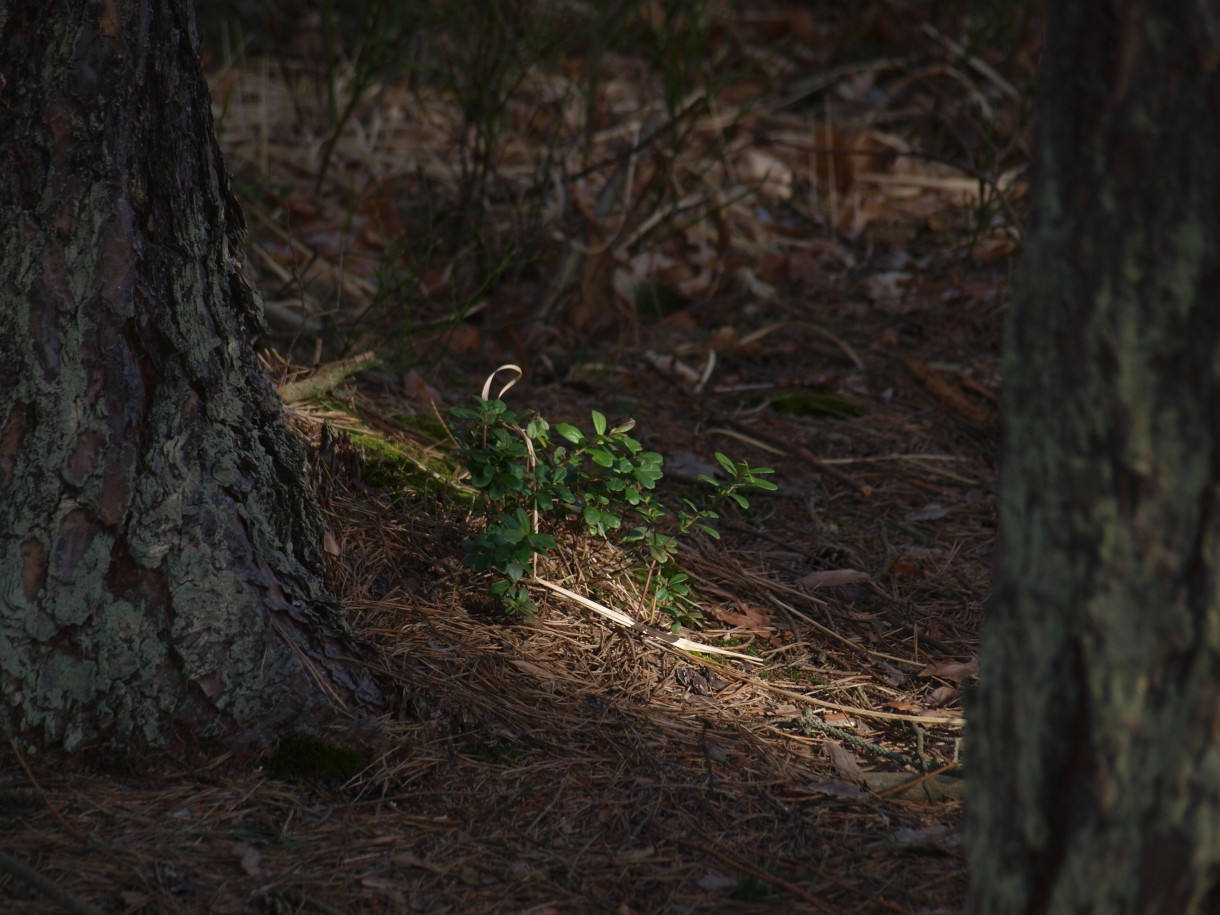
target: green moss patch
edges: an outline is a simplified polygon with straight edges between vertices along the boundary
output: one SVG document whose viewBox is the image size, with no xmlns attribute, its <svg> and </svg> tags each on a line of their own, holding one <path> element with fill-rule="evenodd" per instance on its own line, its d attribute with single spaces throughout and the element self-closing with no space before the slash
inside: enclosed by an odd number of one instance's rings
<svg viewBox="0 0 1220 915">
<path fill-rule="evenodd" d="M 365 755 L 358 749 L 336 745 L 310 735 L 291 735 L 282 739 L 265 763 L 268 773 L 277 778 L 331 778 L 347 780 L 358 774 L 366 765 Z"/>
</svg>

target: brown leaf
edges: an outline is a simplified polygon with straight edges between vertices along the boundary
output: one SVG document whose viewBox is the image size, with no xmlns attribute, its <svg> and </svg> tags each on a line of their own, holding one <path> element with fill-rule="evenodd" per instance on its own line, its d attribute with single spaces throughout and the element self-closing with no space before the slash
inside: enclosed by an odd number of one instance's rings
<svg viewBox="0 0 1220 915">
<path fill-rule="evenodd" d="M 325 552 L 330 555 L 338 558 L 342 552 L 341 548 L 334 534 L 329 529 L 325 529 L 323 536 L 323 543 Z"/>
<path fill-rule="evenodd" d="M 940 686 L 933 689 L 928 695 L 928 699 L 930 703 L 936 706 L 942 706 L 955 699 L 958 695 L 958 689 L 948 686 Z"/>
<path fill-rule="evenodd" d="M 824 752 L 841 775 L 855 782 L 859 783 L 863 781 L 864 773 L 853 754 L 836 741 L 829 741 L 824 744 Z"/>
<path fill-rule="evenodd" d="M 736 604 L 736 611 L 723 607 L 713 608 L 713 614 L 721 621 L 731 626 L 758 632 L 770 632 L 774 627 L 773 620 L 769 612 L 760 607 L 746 604 Z"/>
<path fill-rule="evenodd" d="M 481 331 L 476 326 L 465 325 L 454 328 L 448 335 L 448 350 L 455 355 L 470 355 L 476 353 L 482 345 L 483 339 Z"/>
<path fill-rule="evenodd" d="M 973 424 L 981 428 L 989 427 L 995 420 L 995 411 L 990 408 L 971 399 L 956 380 L 947 377 L 928 364 L 909 358 L 905 364 L 911 373 L 932 395 Z"/>
<path fill-rule="evenodd" d="M 444 398 L 440 391 L 427 382 L 425 378 L 416 370 L 412 368 L 404 374 L 402 384 L 403 390 L 410 399 L 420 403 L 427 403 L 431 402 L 440 405 L 444 405 Z"/>
<path fill-rule="evenodd" d="M 965 678 L 978 678 L 978 658 L 974 657 L 967 661 L 943 661 L 932 663 L 919 672 L 918 677 L 934 677 L 949 680 L 960 684 Z"/>
<path fill-rule="evenodd" d="M 233 851 L 240 856 L 240 866 L 245 873 L 251 876 L 256 876 L 260 875 L 261 853 L 255 847 L 246 843 L 236 843 L 233 847 Z"/>
<path fill-rule="evenodd" d="M 739 156 L 736 163 L 740 177 L 748 184 L 755 185 L 758 193 L 762 196 L 777 200 L 789 199 L 793 193 L 794 176 L 788 165 L 771 153 L 747 147 Z"/>
</svg>

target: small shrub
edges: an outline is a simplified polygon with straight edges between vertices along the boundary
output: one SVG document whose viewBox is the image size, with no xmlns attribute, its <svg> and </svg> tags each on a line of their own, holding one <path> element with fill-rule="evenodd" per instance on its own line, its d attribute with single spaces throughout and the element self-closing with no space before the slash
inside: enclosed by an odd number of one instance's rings
<svg viewBox="0 0 1220 915">
<path fill-rule="evenodd" d="M 718 510 L 728 502 L 748 510 L 747 489 L 776 490 L 768 468 L 753 468 L 717 452 L 716 459 L 725 476 L 723 482 L 701 474 L 702 499 L 682 498 L 676 513 L 662 505 L 655 488 L 663 473 L 663 458 L 632 437 L 633 420 L 611 426 L 602 412 L 591 411 L 592 434 L 566 422 L 553 426 L 535 413 L 516 414 L 501 400 L 478 397 L 473 408 L 453 408 L 450 413 L 457 421 L 457 437 L 472 486 L 481 494 L 487 530 L 463 543 L 466 565 L 477 571 L 496 571 L 501 577 L 490 589 L 510 613 L 531 616 L 538 610 L 523 583 L 537 556 L 548 554 L 556 545 L 559 532 L 617 543 L 637 562 L 649 597 L 678 624 L 695 618 L 679 609 L 690 594 L 689 576 L 679 570 L 676 559 L 681 539 L 698 531 L 717 539 Z"/>
</svg>

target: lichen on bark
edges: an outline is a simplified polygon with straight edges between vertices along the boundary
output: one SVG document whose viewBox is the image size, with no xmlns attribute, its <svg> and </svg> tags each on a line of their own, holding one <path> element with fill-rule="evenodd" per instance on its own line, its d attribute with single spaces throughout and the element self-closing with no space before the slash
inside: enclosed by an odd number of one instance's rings
<svg viewBox="0 0 1220 915">
<path fill-rule="evenodd" d="M 334 602 L 321 584 L 321 518 L 305 483 L 303 447 L 283 421 L 281 406 L 258 364 L 250 338 L 260 319 L 257 299 L 240 276 L 241 219 L 212 136 L 208 93 L 199 71 L 191 5 L 185 0 L 124 0 L 110 4 L 18 5 L 0 23 L 0 53 L 7 81 L 0 123 L 0 189 L 0 459 L 0 680 L 5 698 L 0 728 L 29 746 L 171 746 L 210 740 L 265 743 L 286 725 L 306 726 L 376 707 L 379 697 L 370 676 L 350 655 L 353 646 Z"/>
<path fill-rule="evenodd" d="M 969 713 L 967 836 L 972 872 L 969 910 L 989 913 L 1220 912 L 1220 665 L 1220 310 L 1220 123 L 1214 115 L 1220 97 L 1219 32 L 1193 20 L 1202 6 L 1097 1 L 1052 8 L 1040 97 L 1033 219 L 1027 231 L 1006 333 L 1001 553 L 984 631 L 980 685 Z"/>
</svg>

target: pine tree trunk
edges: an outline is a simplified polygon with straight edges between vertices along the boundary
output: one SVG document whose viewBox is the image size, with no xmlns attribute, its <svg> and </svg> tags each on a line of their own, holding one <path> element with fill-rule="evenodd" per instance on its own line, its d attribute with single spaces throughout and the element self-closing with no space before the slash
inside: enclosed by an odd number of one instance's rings
<svg viewBox="0 0 1220 915">
<path fill-rule="evenodd" d="M 279 402 L 259 366 L 250 338 L 262 324 L 259 303 L 240 275 L 242 221 L 219 158 L 189 0 L 108 0 L 96 3 L 19 2 L 0 5 L 0 551 L 0 730 L 33 747 L 175 747 L 209 740 L 261 743 L 288 726 L 312 726 L 379 700 L 366 671 L 348 658 L 346 634 L 320 575 L 321 516 L 304 481 L 304 449 L 285 424 Z"/>
<path fill-rule="evenodd" d="M 1004 364 L 1005 429 L 1000 560 L 984 633 L 981 680 L 969 718 L 967 839 L 972 870 L 970 910 L 979 913 L 1199 913 L 1220 913 L 1220 381 L 1220 15 L 1211 3 L 1092 1 L 1053 4 L 1039 100 L 1034 208 L 1011 307 Z"/>
</svg>

